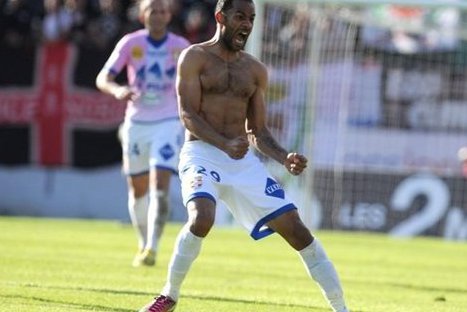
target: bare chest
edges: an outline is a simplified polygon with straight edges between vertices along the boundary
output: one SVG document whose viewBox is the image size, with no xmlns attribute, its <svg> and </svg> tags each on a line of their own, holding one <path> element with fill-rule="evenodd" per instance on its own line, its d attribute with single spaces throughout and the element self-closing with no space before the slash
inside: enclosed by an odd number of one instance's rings
<svg viewBox="0 0 467 312">
<path fill-rule="evenodd" d="M 219 94 L 245 99 L 249 99 L 253 94 L 256 89 L 256 80 L 251 68 L 249 68 L 247 62 L 238 61 L 229 63 L 230 62 L 224 62 L 220 60 L 214 60 L 206 66 L 201 76 L 201 84 L 204 93 Z"/>
</svg>

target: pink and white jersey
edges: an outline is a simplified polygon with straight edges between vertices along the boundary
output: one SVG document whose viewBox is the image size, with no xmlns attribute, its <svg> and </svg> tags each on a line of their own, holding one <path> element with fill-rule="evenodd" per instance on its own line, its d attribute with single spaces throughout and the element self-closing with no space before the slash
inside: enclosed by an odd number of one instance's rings
<svg viewBox="0 0 467 312">
<path fill-rule="evenodd" d="M 128 83 L 138 96 L 135 101 L 129 101 L 126 108 L 125 121 L 144 122 L 152 122 L 170 118 L 178 117 L 178 110 L 176 100 L 175 80 L 177 63 L 178 58 L 182 50 L 188 47 L 189 43 L 186 39 L 169 32 L 163 39 L 156 41 L 149 36 L 148 30 L 143 29 L 125 35 L 118 43 L 103 68 L 116 76 L 126 65 L 127 71 Z"/>
</svg>

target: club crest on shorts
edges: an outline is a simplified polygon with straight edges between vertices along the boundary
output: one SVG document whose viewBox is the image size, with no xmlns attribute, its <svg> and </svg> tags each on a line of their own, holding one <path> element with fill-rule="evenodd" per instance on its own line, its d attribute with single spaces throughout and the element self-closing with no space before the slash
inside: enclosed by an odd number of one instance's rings
<svg viewBox="0 0 467 312">
<path fill-rule="evenodd" d="M 270 178 L 267 178 L 265 190 L 265 194 L 268 196 L 284 199 L 285 196 L 284 191 L 281 185 L 274 180 Z"/>
<path fill-rule="evenodd" d="M 173 148 L 168 144 L 165 144 L 159 151 L 160 155 L 166 160 L 167 160 L 174 156 L 175 154 L 175 152 Z"/>
<path fill-rule="evenodd" d="M 196 189 L 200 188 L 203 184 L 203 177 L 201 176 L 196 176 L 190 181 L 190 185 L 191 189 Z"/>
</svg>

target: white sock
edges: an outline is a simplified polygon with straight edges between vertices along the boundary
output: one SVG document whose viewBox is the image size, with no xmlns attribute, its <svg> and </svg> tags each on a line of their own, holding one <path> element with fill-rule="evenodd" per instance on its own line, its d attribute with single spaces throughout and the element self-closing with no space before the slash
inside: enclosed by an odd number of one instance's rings
<svg viewBox="0 0 467 312">
<path fill-rule="evenodd" d="M 161 293 L 163 295 L 168 296 L 177 301 L 178 299 L 181 286 L 192 264 L 199 254 L 200 252 L 203 238 L 196 236 L 190 232 L 188 226 L 184 226 L 180 232 L 175 243 L 175 246 L 169 266 L 167 281 Z"/>
<path fill-rule="evenodd" d="M 133 226 L 137 233 L 138 239 L 138 246 L 141 251 L 144 248 L 146 244 L 147 231 L 148 227 L 147 221 L 148 207 L 148 198 L 147 194 L 143 196 L 138 198 L 134 198 L 133 194 L 129 194 L 128 199 L 128 206 L 130 218 Z"/>
<path fill-rule="evenodd" d="M 168 197 L 167 192 L 158 190 L 156 191 L 151 191 L 149 197 L 149 209 L 147 217 L 148 229 L 147 234 L 146 249 L 150 249 L 156 251 L 158 243 L 163 231 L 165 225 L 169 216 L 169 212 Z"/>
<path fill-rule="evenodd" d="M 337 273 L 332 263 L 327 256 L 320 242 L 315 238 L 313 242 L 302 250 L 299 253 L 306 268 L 308 273 L 319 285 L 324 295 L 332 308 L 336 312 L 348 312 L 344 301 L 343 292 Z"/>
</svg>

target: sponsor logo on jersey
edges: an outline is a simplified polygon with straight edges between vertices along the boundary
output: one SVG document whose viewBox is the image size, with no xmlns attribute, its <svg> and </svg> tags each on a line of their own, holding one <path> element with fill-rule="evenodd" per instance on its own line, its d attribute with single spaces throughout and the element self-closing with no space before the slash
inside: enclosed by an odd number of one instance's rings
<svg viewBox="0 0 467 312">
<path fill-rule="evenodd" d="M 265 193 L 268 196 L 284 199 L 285 193 L 284 195 L 284 191 L 281 185 L 274 180 L 270 178 L 268 178 L 266 182 Z"/>
<path fill-rule="evenodd" d="M 140 60 L 143 56 L 143 48 L 140 46 L 134 46 L 131 51 L 131 56 L 136 60 Z"/>
<path fill-rule="evenodd" d="M 151 82 L 146 84 L 146 91 L 156 91 L 154 92 L 161 91 L 167 91 L 172 89 L 173 88 L 173 84 L 171 83 L 165 83 Z"/>
<path fill-rule="evenodd" d="M 169 53 L 165 50 L 157 50 L 151 49 L 147 51 L 149 57 L 165 57 L 169 55 Z"/>
</svg>

